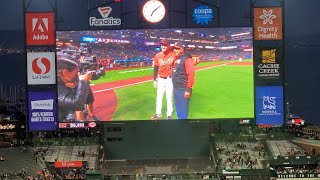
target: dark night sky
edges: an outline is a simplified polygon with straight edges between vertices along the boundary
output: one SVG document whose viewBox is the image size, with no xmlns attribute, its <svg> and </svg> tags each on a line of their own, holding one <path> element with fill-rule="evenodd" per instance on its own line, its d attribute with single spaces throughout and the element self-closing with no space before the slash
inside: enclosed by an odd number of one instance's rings
<svg viewBox="0 0 320 180">
<path fill-rule="evenodd" d="M 286 70 L 285 75 L 287 84 L 286 91 L 286 95 L 291 104 L 291 111 L 301 115 L 307 121 L 319 124 L 320 114 L 316 112 L 320 109 L 320 87 L 319 83 L 320 75 L 319 71 L 320 63 L 320 24 L 317 18 L 319 16 L 318 9 L 320 2 L 319 0 L 310 0 L 306 1 L 300 0 L 285 0 L 285 15 L 284 19 L 285 23 L 285 68 Z M 24 37 L 23 26 L 23 13 L 21 0 L 1 0 L 0 4 L 0 43 L 7 47 L 14 47 L 23 48 Z M 63 17 L 62 23 L 60 27 L 67 29 L 71 27 L 83 27 L 86 21 L 87 14 L 82 12 L 87 12 L 85 0 L 70 0 L 62 2 L 64 3 L 63 7 L 60 0 L 59 2 L 60 12 Z M 14 57 L 0 56 L 0 82 L 5 83 L 18 81 L 25 84 L 25 55 L 17 55 Z M 247 25 L 247 20 L 238 18 L 244 15 L 243 10 L 248 9 L 249 0 L 222 0 L 220 5 L 224 7 L 221 16 L 222 25 L 231 26 L 233 23 L 238 26 L 243 22 L 243 25 Z M 50 6 L 44 0 L 34 0 L 30 7 L 30 11 L 38 10 L 40 6 L 43 11 L 50 10 Z M 277 1 L 265 1 L 259 0 L 256 5 L 269 5 Z M 73 7 L 71 12 L 69 7 Z"/>
</svg>

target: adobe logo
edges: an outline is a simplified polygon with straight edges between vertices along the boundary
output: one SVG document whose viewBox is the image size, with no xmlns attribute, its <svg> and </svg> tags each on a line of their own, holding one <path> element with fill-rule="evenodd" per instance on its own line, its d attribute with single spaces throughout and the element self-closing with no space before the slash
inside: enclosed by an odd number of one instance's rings
<svg viewBox="0 0 320 180">
<path fill-rule="evenodd" d="M 54 45 L 55 43 L 54 30 L 54 13 L 26 13 L 26 36 L 27 34 L 26 40 L 26 44 L 29 45 Z"/>
<path fill-rule="evenodd" d="M 50 70 L 50 61 L 46 58 L 35 58 L 32 62 L 32 69 L 35 74 L 47 74 Z"/>
<path fill-rule="evenodd" d="M 39 31 L 43 33 L 43 32 L 47 32 L 48 30 L 48 18 L 33 18 L 32 21 L 32 29 L 35 33 L 35 31 Z"/>
</svg>

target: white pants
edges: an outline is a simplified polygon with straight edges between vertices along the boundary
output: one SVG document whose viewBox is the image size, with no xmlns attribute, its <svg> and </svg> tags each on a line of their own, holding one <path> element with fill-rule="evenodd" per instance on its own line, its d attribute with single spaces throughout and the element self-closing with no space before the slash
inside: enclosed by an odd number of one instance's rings
<svg viewBox="0 0 320 180">
<path fill-rule="evenodd" d="M 158 80 L 157 96 L 156 101 L 156 114 L 162 114 L 162 103 L 164 92 L 166 92 L 167 110 L 167 116 L 172 116 L 173 108 L 173 101 L 172 103 L 173 95 L 173 89 L 172 78 L 162 79 L 164 78 L 159 77 Z"/>
</svg>

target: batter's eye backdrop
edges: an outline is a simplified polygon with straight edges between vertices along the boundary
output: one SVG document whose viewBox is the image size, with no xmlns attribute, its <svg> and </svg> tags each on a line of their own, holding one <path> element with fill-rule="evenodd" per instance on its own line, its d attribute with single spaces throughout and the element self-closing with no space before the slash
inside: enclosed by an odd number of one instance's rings
<svg viewBox="0 0 320 180">
<path fill-rule="evenodd" d="M 61 31 L 56 33 L 58 85 L 58 104 L 59 122 L 90 121 L 115 121 L 138 120 L 149 120 L 156 115 L 158 120 L 177 119 L 182 116 L 193 120 L 235 118 L 254 118 L 254 92 L 252 52 L 253 48 L 252 37 L 252 27 L 238 27 L 236 28 L 208 28 L 186 29 L 159 29 L 125 30 L 73 31 Z M 185 49 L 182 55 L 176 53 L 181 48 Z"/>
</svg>

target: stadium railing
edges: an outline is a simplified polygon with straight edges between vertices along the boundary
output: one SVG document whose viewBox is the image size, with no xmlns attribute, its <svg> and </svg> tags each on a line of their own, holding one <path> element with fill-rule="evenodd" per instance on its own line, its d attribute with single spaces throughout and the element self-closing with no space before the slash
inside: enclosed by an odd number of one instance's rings
<svg viewBox="0 0 320 180">
<path fill-rule="evenodd" d="M 75 145 L 79 146 L 84 145 L 82 146 L 89 145 L 94 145 L 99 144 L 99 139 L 97 138 L 88 138 L 82 137 L 84 138 L 37 138 L 33 139 L 34 145 L 37 146 L 75 146 Z"/>
</svg>

